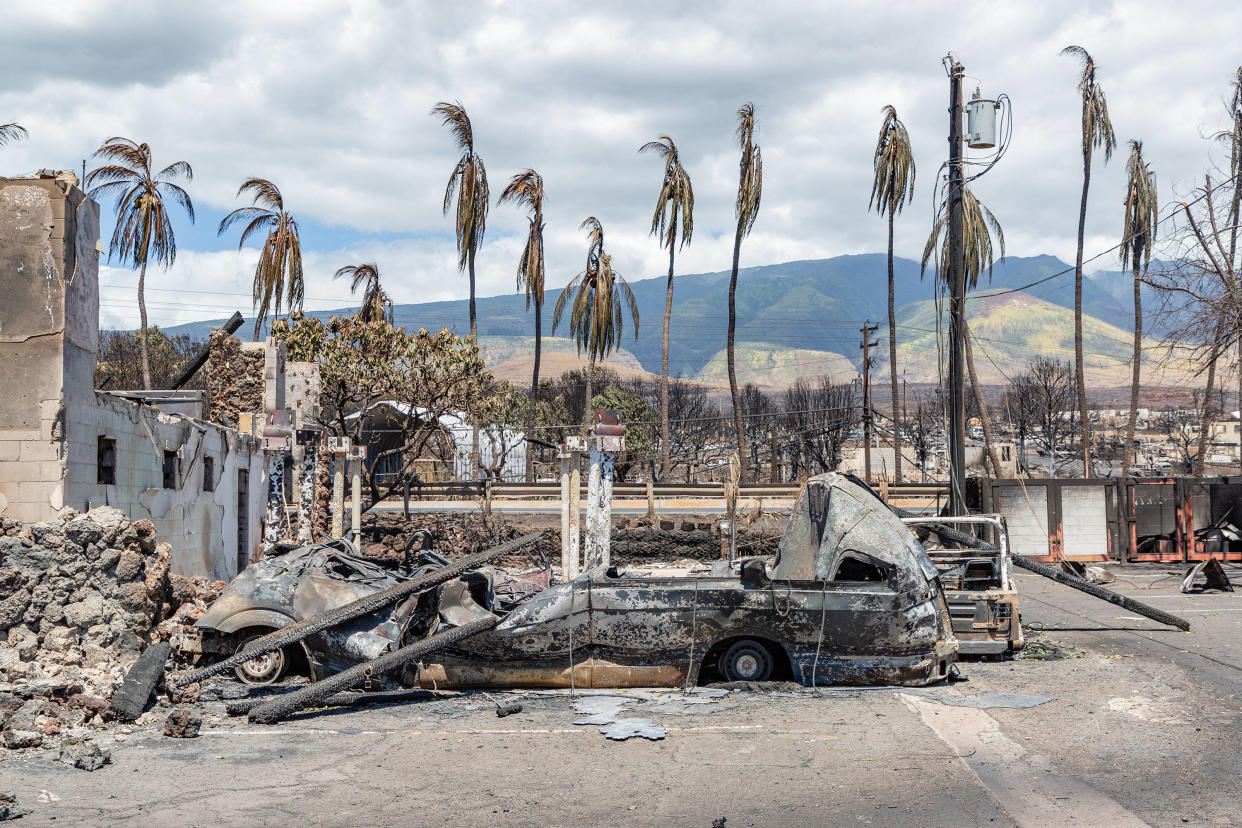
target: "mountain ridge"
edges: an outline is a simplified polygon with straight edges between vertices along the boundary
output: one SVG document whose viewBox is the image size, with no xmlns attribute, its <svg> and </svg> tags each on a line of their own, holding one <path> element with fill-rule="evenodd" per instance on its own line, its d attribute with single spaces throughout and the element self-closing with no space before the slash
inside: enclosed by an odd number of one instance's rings
<svg viewBox="0 0 1242 828">
<path fill-rule="evenodd" d="M 884 327 L 887 319 L 887 256 L 869 252 L 748 267 L 739 270 L 737 343 L 751 345 L 747 352 L 754 368 L 771 361 L 755 351 L 759 344 L 773 352 L 810 351 L 825 355 L 823 361 L 841 369 L 840 358 L 859 368 L 858 329 L 867 320 Z M 719 359 L 726 344 L 728 271 L 677 275 L 670 333 L 670 375 L 719 382 Z M 1049 305 L 1072 310 L 1073 304 L 1073 267 L 1050 255 L 1003 258 L 971 296 L 1024 294 Z M 645 371 L 659 373 L 665 277 L 659 276 L 630 282 L 641 314 L 637 341 L 628 326 L 621 345 Z M 1084 315 L 1122 332 L 1133 324 L 1123 298 L 1131 288 L 1133 278 L 1127 273 L 1101 271 L 1084 278 Z M 534 322 L 521 293 L 477 298 L 479 336 L 485 349 L 491 339 L 532 337 Z M 898 350 L 923 338 L 901 329 L 900 320 L 934 303 L 932 273 L 921 274 L 917 261 L 894 257 L 894 279 L 899 308 Z M 464 333 L 468 326 L 467 299 L 395 305 L 394 322 L 409 329 L 447 327 Z M 174 326 L 165 331 L 203 336 L 222 320 Z M 551 333 L 551 312 L 561 289 L 546 291 L 543 331 Z M 354 312 L 353 307 L 309 313 L 320 318 Z M 886 362 L 887 335 L 882 331 L 878 356 Z M 1063 319 L 1057 314 L 1044 314 L 1051 321 Z M 1040 354 L 1039 348 L 1030 348 L 1030 358 Z M 777 360 L 789 367 L 788 356 Z"/>
</svg>

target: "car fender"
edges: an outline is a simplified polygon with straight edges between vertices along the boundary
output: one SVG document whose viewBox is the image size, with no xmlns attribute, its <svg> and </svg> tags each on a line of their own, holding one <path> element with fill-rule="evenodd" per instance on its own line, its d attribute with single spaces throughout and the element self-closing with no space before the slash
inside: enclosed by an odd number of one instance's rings
<svg viewBox="0 0 1242 828">
<path fill-rule="evenodd" d="M 289 616 L 274 610 L 262 609 L 250 609 L 233 614 L 213 627 L 221 633 L 228 634 L 250 627 L 269 627 L 275 629 L 280 629 L 294 623 L 294 619 Z"/>
</svg>

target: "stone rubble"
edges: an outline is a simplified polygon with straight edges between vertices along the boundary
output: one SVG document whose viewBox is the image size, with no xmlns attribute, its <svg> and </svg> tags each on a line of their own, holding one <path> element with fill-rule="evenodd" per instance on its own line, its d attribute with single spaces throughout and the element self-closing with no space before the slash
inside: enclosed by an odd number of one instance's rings
<svg viewBox="0 0 1242 828">
<path fill-rule="evenodd" d="M 194 623 L 226 584 L 170 575 L 171 547 L 157 540 L 155 526 L 148 520 L 131 521 L 119 510 L 101 506 L 82 516 L 68 509 L 58 520 L 26 526 L 0 517 L 0 743 L 11 749 L 47 746 L 45 739 L 78 738 L 113 718 L 108 700 L 140 653 L 151 643 L 165 640 Z"/>
</svg>

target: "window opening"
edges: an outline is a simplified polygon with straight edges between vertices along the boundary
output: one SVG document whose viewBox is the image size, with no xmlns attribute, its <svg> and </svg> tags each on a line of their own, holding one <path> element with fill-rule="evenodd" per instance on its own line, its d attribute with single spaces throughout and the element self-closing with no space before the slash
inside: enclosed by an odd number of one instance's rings
<svg viewBox="0 0 1242 828">
<path fill-rule="evenodd" d="M 178 476 L 178 459 L 177 452 L 172 450 L 164 450 L 163 456 L 162 473 L 162 487 L 165 489 L 176 489 Z"/>
<path fill-rule="evenodd" d="M 114 485 L 116 481 L 115 475 L 116 465 L 116 439 L 99 436 L 97 448 L 97 483 L 105 485 Z"/>
</svg>

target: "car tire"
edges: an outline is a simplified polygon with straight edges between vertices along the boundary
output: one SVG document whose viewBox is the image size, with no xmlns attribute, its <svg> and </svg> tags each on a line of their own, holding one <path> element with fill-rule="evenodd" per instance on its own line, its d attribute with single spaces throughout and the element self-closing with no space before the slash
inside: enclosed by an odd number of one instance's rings
<svg viewBox="0 0 1242 828">
<path fill-rule="evenodd" d="M 245 684 L 256 686 L 265 686 L 275 683 L 284 673 L 288 662 L 283 648 L 279 648 L 256 657 L 234 667 L 234 674 Z M 255 632 L 244 637 L 235 649 L 235 653 L 239 653 L 251 642 L 264 636 L 264 632 Z"/>
<path fill-rule="evenodd" d="M 734 643 L 723 652 L 717 663 L 718 670 L 726 681 L 766 681 L 771 679 L 774 669 L 774 660 L 770 651 L 759 641 L 744 639 Z"/>
</svg>

